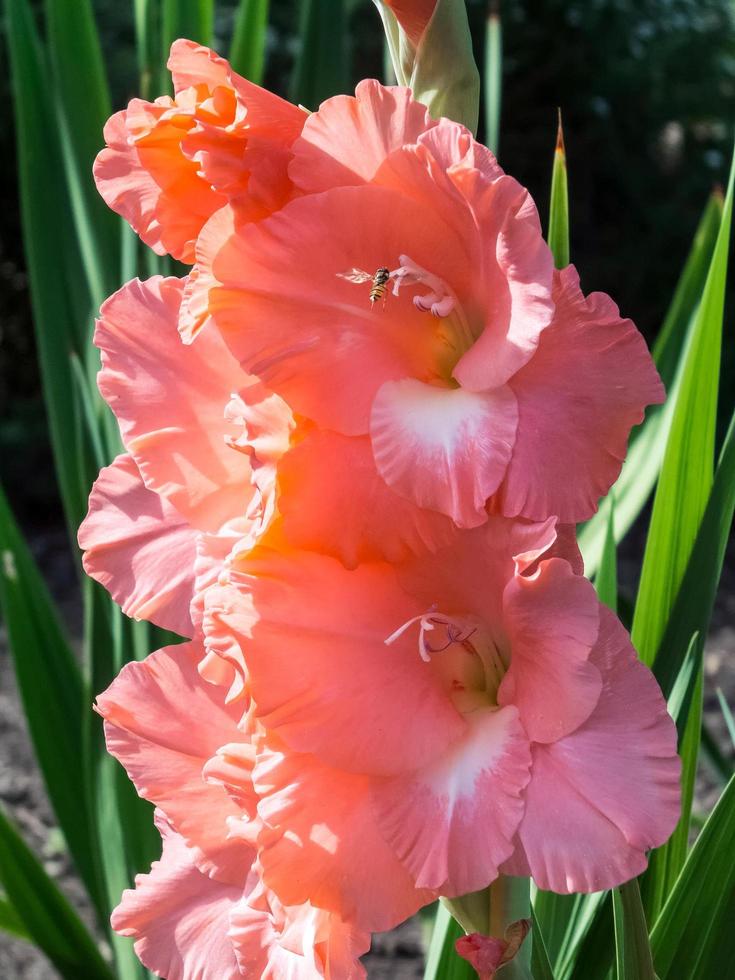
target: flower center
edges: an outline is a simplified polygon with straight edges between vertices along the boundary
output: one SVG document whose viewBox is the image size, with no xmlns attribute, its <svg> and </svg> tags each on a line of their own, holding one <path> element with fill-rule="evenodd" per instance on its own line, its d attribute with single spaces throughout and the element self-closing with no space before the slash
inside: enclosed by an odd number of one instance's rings
<svg viewBox="0 0 735 980">
<path fill-rule="evenodd" d="M 482 622 L 471 616 L 442 614 L 433 606 L 424 613 L 410 619 L 383 641 L 390 646 L 413 626 L 418 625 L 418 651 L 422 661 L 430 665 L 441 680 L 457 709 L 464 714 L 481 707 L 496 706 L 498 688 L 507 668 L 489 632 Z"/>
<path fill-rule="evenodd" d="M 371 307 L 378 305 L 379 310 L 385 307 L 389 290 L 396 297 L 405 287 L 423 287 L 423 291 L 413 296 L 413 304 L 421 313 L 430 314 L 437 322 L 431 331 L 437 343 L 435 351 L 435 365 L 436 379 L 439 383 L 453 387 L 457 384 L 452 377 L 453 369 L 460 358 L 474 343 L 476 338 L 472 330 L 466 313 L 455 292 L 445 280 L 421 266 L 404 253 L 399 258 L 400 265 L 392 270 L 385 266 L 379 267 L 374 273 L 356 267 L 343 272 L 336 273 L 337 277 L 367 288 Z"/>
<path fill-rule="evenodd" d="M 455 350 L 455 361 L 472 346 L 475 340 L 468 319 L 456 294 L 446 281 L 420 266 L 407 255 L 399 255 L 400 267 L 390 272 L 390 278 L 393 282 L 393 294 L 397 296 L 401 288 L 408 286 L 425 286 L 429 291 L 413 296 L 414 306 L 420 311 L 445 320 L 447 327 L 447 343 Z"/>
</svg>

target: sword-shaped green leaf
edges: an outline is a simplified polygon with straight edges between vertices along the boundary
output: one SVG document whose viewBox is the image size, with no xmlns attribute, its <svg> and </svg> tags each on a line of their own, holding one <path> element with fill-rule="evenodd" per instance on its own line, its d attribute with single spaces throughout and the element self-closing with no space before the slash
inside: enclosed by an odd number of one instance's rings
<svg viewBox="0 0 735 980">
<path fill-rule="evenodd" d="M 735 509 L 735 412 L 733 414 L 720 454 L 711 491 L 700 526 L 655 659 L 653 670 L 664 692 L 668 696 L 673 688 L 686 656 L 692 634 L 706 636 L 711 616 Z"/>
<path fill-rule="evenodd" d="M 675 406 L 653 507 L 632 629 L 633 642 L 644 663 L 653 663 L 686 568 L 709 497 L 713 479 L 715 431 L 717 411 L 724 303 L 733 197 L 734 159 L 729 179 L 722 219 L 701 302 L 695 318 L 692 336 L 682 374 L 681 387 Z"/>
<path fill-rule="evenodd" d="M 315 111 L 323 100 L 333 95 L 350 91 L 349 79 L 345 0 L 300 0 L 299 47 L 290 87 L 290 100 Z"/>
<path fill-rule="evenodd" d="M 545 939 L 539 922 L 534 912 L 532 912 L 532 933 L 531 966 L 534 980 L 555 980 L 554 974 L 546 946 Z"/>
<path fill-rule="evenodd" d="M 464 935 L 464 931 L 445 906 L 439 901 L 437 908 L 434 924 L 423 980 L 472 980 L 477 976 L 471 965 L 457 954 L 455 947 L 456 940 Z"/>
<path fill-rule="evenodd" d="M 485 131 L 485 143 L 497 157 L 498 153 L 502 97 L 502 68 L 503 60 L 502 37 L 502 25 L 499 0 L 492 0 L 488 5 L 485 38 L 485 57 L 483 83 L 484 87 Z"/>
<path fill-rule="evenodd" d="M 256 84 L 262 84 L 265 60 L 267 28 L 269 7 L 269 0 L 240 0 L 236 16 L 229 58 L 234 70 Z"/>
<path fill-rule="evenodd" d="M 735 907 L 735 862 L 731 859 L 735 849 L 735 777 L 732 777 L 696 841 L 684 867 L 651 933 L 651 944 L 656 971 L 661 980 L 711 980 L 730 976 L 735 958 L 735 932 L 732 918 Z"/>
<path fill-rule="evenodd" d="M 6 27 L 13 88 L 24 248 L 29 275 L 35 331 L 56 470 L 68 524 L 73 534 L 86 510 L 86 497 L 92 474 L 81 480 L 78 461 L 86 455 L 70 393 L 74 388 L 69 355 L 83 343 L 92 307 L 89 294 L 80 272 L 82 261 L 70 208 L 51 97 L 52 83 L 27 0 L 5 0 Z"/>
<path fill-rule="evenodd" d="M 43 580 L 15 522 L 4 495 L 0 489 L 0 606 L 5 622 L 19 690 L 32 741 L 51 802 L 73 859 L 103 922 L 107 920 L 108 910 L 102 891 L 95 826 L 88 805 L 89 795 L 83 762 L 85 753 L 82 718 L 90 709 L 90 698 L 78 666 Z"/>
<path fill-rule="evenodd" d="M 153 95 L 153 86 L 158 84 L 159 68 L 159 49 L 156 42 L 157 38 L 155 27 L 155 16 L 158 12 L 156 0 L 133 0 L 133 14 L 140 87 L 139 92 L 140 97 L 147 100 L 151 99 Z"/>
<path fill-rule="evenodd" d="M 572 920 L 574 928 L 570 941 L 562 946 L 562 953 L 556 972 L 560 980 L 607 980 L 614 965 L 614 925 L 611 892 L 603 892 L 589 895 L 567 896 L 579 903 L 580 914 Z"/>
<path fill-rule="evenodd" d="M 617 612 L 618 600 L 617 548 L 615 534 L 615 514 L 614 491 L 611 491 L 603 507 L 607 514 L 607 531 L 600 563 L 595 579 L 595 587 L 600 601 L 609 607 L 613 612 Z"/>
<path fill-rule="evenodd" d="M 733 749 L 735 747 L 735 720 L 726 698 L 721 688 L 718 687 L 716 692 L 723 717 Z"/>
<path fill-rule="evenodd" d="M 87 278 L 96 308 L 115 287 L 120 267 L 119 219 L 107 207 L 97 192 L 92 175 L 93 161 L 103 143 L 102 130 L 111 113 L 110 96 L 99 38 L 90 0 L 45 0 L 45 34 L 50 68 L 46 96 L 54 113 L 55 129 L 59 137 L 74 221 L 83 260 L 81 270 Z M 81 323 L 81 327 L 89 328 L 89 323 Z"/>
<path fill-rule="evenodd" d="M 113 975 L 101 956 L 92 938 L 71 907 L 0 808 L 0 883 L 29 936 L 50 960 L 65 980 L 114 980 Z"/>
<path fill-rule="evenodd" d="M 615 927 L 616 961 L 616 980 L 657 980 L 654 973 L 647 926 L 637 880 L 634 879 L 613 890 L 613 903 Z"/>
<path fill-rule="evenodd" d="M 5 896 L 0 895 L 0 929 L 14 937 L 28 941 L 32 940 L 20 918 L 12 905 Z"/>
<path fill-rule="evenodd" d="M 644 423 L 632 432 L 627 457 L 615 486 L 616 500 L 615 534 L 618 542 L 624 537 L 642 510 L 652 491 L 659 473 L 677 394 L 693 314 L 700 301 L 720 223 L 723 203 L 719 190 L 710 197 L 693 240 L 692 246 L 660 333 L 653 347 L 653 357 L 667 391 L 667 403 L 663 406 L 653 406 L 648 409 Z M 604 514 L 599 513 L 579 529 L 579 541 L 588 575 L 595 575 L 598 566 L 607 530 Z"/>
<path fill-rule="evenodd" d="M 700 634 L 696 632 L 691 640 L 688 652 L 668 701 L 669 712 L 676 723 L 679 736 L 679 751 L 682 761 L 681 785 L 682 789 L 681 815 L 677 826 L 669 840 L 650 855 L 648 868 L 641 880 L 641 889 L 648 922 L 655 922 L 685 862 L 687 856 L 701 735 L 703 699 L 703 645 Z"/>
</svg>

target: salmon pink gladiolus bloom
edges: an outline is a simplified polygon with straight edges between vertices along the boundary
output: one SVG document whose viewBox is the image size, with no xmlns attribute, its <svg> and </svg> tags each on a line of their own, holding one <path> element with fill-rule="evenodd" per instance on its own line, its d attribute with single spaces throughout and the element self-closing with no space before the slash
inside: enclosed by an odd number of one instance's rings
<svg viewBox="0 0 735 980">
<path fill-rule="evenodd" d="M 146 244 L 159 254 L 168 253 L 184 262 L 193 261 L 195 240 L 208 217 L 230 201 L 242 219 L 258 218 L 277 208 L 288 197 L 290 186 L 286 173 L 290 145 L 300 132 L 307 113 L 237 75 L 225 60 L 206 48 L 183 39 L 173 43 L 168 64 L 173 80 L 175 97 L 163 96 L 150 103 L 140 99 L 132 100 L 126 110 L 114 114 L 105 127 L 106 148 L 98 156 L 94 170 L 98 189 L 108 205 L 127 220 Z"/>
<path fill-rule="evenodd" d="M 222 689 L 202 682 L 196 668 L 203 651 L 196 643 L 158 650 L 143 662 L 128 664 L 110 688 L 98 697 L 97 708 L 104 718 L 108 750 L 124 764 L 139 793 L 158 807 L 156 821 L 163 838 L 163 855 L 148 875 L 137 876 L 135 890 L 126 891 L 111 920 L 114 930 L 135 939 L 136 953 L 147 967 L 168 980 L 233 980 L 242 976 L 282 980 L 312 980 L 319 977 L 358 980 L 366 975 L 357 959 L 369 948 L 369 935 L 330 913 L 307 904 L 287 908 L 263 883 L 256 853 L 259 825 L 251 775 L 254 752 L 251 738 L 236 725 L 240 709 L 226 706 Z"/>
<path fill-rule="evenodd" d="M 369 441 L 376 471 L 401 498 L 448 516 L 460 527 L 475 527 L 487 520 L 487 506 L 508 516 L 576 522 L 590 517 L 620 471 L 630 428 L 642 420 L 644 405 L 662 400 L 662 387 L 640 334 L 604 294 L 582 295 L 573 266 L 556 273 L 530 196 L 463 127 L 444 119 L 435 124 L 405 90 L 363 81 L 354 97 L 335 96 L 308 118 L 294 146 L 288 174 L 301 195 L 263 221 L 243 226 L 232 209 L 224 208 L 207 222 L 197 243 L 195 276 L 185 307 L 185 330 L 213 322 L 238 360 L 288 403 L 291 409 L 321 429 Z"/>
<path fill-rule="evenodd" d="M 148 968 L 169 980 L 232 980 L 236 978 L 361 980 L 370 931 L 390 928 L 439 896 L 458 897 L 484 888 L 500 874 L 531 876 L 540 888 L 566 893 L 605 890 L 643 871 L 648 850 L 667 839 L 679 816 L 676 732 L 651 673 L 638 661 L 625 630 L 584 578 L 572 524 L 591 516 L 620 471 L 630 430 L 663 390 L 643 340 L 605 294 L 583 295 L 574 267 L 555 271 L 531 197 L 460 124 L 433 119 L 408 89 L 367 81 L 309 114 L 240 78 L 217 54 L 187 41 L 176 41 L 169 60 L 176 95 L 130 105 L 110 120 L 94 172 L 103 197 L 154 250 L 195 264 L 187 277 L 132 280 L 103 305 L 94 338 L 103 358 L 98 387 L 118 420 L 125 452 L 100 472 L 79 537 L 86 569 L 126 611 L 193 639 L 126 666 L 97 702 L 110 752 L 123 764 L 141 796 L 155 804 L 162 859 L 125 894 L 112 919 Z M 510 935 L 465 941 L 464 954 L 490 977 L 519 947 Z M 435 3 L 389 2 L 411 45 L 419 45 Z"/>
<path fill-rule="evenodd" d="M 400 894 L 385 871 L 389 853 L 400 861 L 416 888 L 452 897 L 485 888 L 500 872 L 532 876 L 540 888 L 562 892 L 603 890 L 639 874 L 646 867 L 646 851 L 666 840 L 678 820 L 679 792 L 675 729 L 652 675 L 637 659 L 626 632 L 580 573 L 578 553 L 568 530 L 491 516 L 485 526 L 458 535 L 447 549 L 402 564 L 366 563 L 351 572 L 326 555 L 285 550 L 276 525 L 253 551 L 231 564 L 227 582 L 207 590 L 203 623 L 208 645 L 227 660 L 237 681 L 231 694 L 241 693 L 266 734 L 257 748 L 253 778 L 265 827 L 260 839 L 264 881 L 289 905 L 310 900 L 368 929 L 385 928 L 387 916 L 397 923 L 405 913 Z"/>
</svg>

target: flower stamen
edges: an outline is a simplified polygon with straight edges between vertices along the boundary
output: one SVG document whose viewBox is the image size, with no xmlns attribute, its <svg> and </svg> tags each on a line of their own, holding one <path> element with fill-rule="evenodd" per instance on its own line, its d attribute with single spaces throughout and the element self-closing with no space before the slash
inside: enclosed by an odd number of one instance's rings
<svg viewBox="0 0 735 980">
<path fill-rule="evenodd" d="M 462 350 L 468 350 L 474 342 L 474 338 L 462 306 L 453 290 L 445 280 L 423 268 L 408 256 L 403 254 L 399 256 L 400 267 L 390 272 L 389 279 L 393 281 L 392 293 L 398 297 L 401 287 L 423 284 L 429 288 L 429 292 L 422 295 L 413 296 L 414 306 L 422 312 L 429 312 L 436 318 L 450 318 Z"/>
<path fill-rule="evenodd" d="M 394 633 L 384 640 L 385 645 L 391 645 L 398 639 L 415 623 L 420 623 L 418 642 L 419 655 L 424 662 L 430 662 L 432 654 L 441 653 L 454 644 L 465 644 L 475 632 L 476 627 L 459 623 L 449 616 L 436 612 L 436 607 L 432 606 L 427 612 L 413 617 L 400 626 Z M 435 646 L 428 641 L 426 634 L 438 628 L 444 628 L 447 641 Z"/>
</svg>

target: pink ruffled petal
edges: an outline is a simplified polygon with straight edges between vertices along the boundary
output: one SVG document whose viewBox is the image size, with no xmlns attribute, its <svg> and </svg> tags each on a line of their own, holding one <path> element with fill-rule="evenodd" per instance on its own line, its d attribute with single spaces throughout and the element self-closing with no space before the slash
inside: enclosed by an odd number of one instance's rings
<svg viewBox="0 0 735 980">
<path fill-rule="evenodd" d="M 386 564 L 368 563 L 348 572 L 336 559 L 307 552 L 282 553 L 262 547 L 242 559 L 231 573 L 230 595 L 222 594 L 219 605 L 231 611 L 207 622 L 208 643 L 220 639 L 227 649 L 234 624 L 248 672 L 248 686 L 263 726 L 279 735 L 294 751 L 315 753 L 324 762 L 355 772 L 394 773 L 418 767 L 441 752 L 464 731 L 465 723 L 444 693 L 442 682 L 419 658 L 415 635 L 406 633 L 389 646 L 385 642 L 402 624 L 427 610 L 399 588 L 394 569 Z"/>
<path fill-rule="evenodd" d="M 602 680 L 598 669 L 589 659 L 598 636 L 600 608 L 592 583 L 573 572 L 569 564 L 560 558 L 542 561 L 533 575 L 516 575 L 506 588 L 503 599 L 505 627 L 511 652 L 510 666 L 498 689 L 498 702 L 502 705 L 515 704 L 528 737 L 535 742 L 554 742 L 578 728 L 591 714 L 598 702 L 602 688 Z"/>
<path fill-rule="evenodd" d="M 450 177 L 457 171 L 462 172 L 468 168 L 479 170 L 486 179 L 493 181 L 504 175 L 493 153 L 486 147 L 474 139 L 470 131 L 463 126 L 446 118 L 441 118 L 435 126 L 419 136 L 418 143 L 429 150 L 433 158 Z"/>
<path fill-rule="evenodd" d="M 78 543 L 84 552 L 83 565 L 87 574 L 105 587 L 127 615 L 137 619 L 144 619 L 184 636 L 191 636 L 193 628 L 189 608 L 194 589 L 194 567 L 196 552 L 196 533 L 170 504 L 145 486 L 135 461 L 128 454 L 120 454 L 112 464 L 101 471 L 90 495 L 88 513 L 79 530 Z"/>
<path fill-rule="evenodd" d="M 501 483 L 511 456 L 517 421 L 515 398 L 508 387 L 477 393 L 458 388 L 440 388 L 409 378 L 396 382 L 388 382 L 380 388 L 373 406 L 370 429 L 374 456 L 379 473 L 396 492 L 423 507 L 449 515 L 459 527 L 475 527 L 487 519 L 486 502 Z"/>
<path fill-rule="evenodd" d="M 300 139 L 293 146 L 294 157 L 289 169 L 290 178 L 305 193 L 316 193 L 342 185 L 355 185 L 368 182 L 386 157 L 394 150 L 417 141 L 420 135 L 436 125 L 422 104 L 414 100 L 408 88 L 386 87 L 374 80 L 363 80 L 357 86 L 355 96 L 338 95 L 325 101 L 307 120 Z"/>
<path fill-rule="evenodd" d="M 191 851 L 180 837 L 158 820 L 163 836 L 163 853 L 160 861 L 154 862 L 150 874 L 136 876 L 135 890 L 126 890 L 112 916 L 112 927 L 120 935 L 134 937 L 136 954 L 147 968 L 167 980 L 240 980 L 241 974 L 228 933 L 230 912 L 242 895 L 243 888 L 208 878 L 198 870 Z"/>
<path fill-rule="evenodd" d="M 206 655 L 200 666 L 200 672 L 205 679 L 229 687 L 226 697 L 227 703 L 244 701 L 248 696 L 249 672 L 245 662 L 243 646 L 257 616 L 251 596 L 244 591 L 234 588 L 225 582 L 211 586 L 204 595 L 204 613 L 202 623 Z"/>
<path fill-rule="evenodd" d="M 484 888 L 497 877 L 499 865 L 512 853 L 513 838 L 523 815 L 523 790 L 528 782 L 531 757 L 528 742 L 515 709 L 511 707 L 499 710 L 481 709 L 467 715 L 468 733 L 437 761 L 410 775 L 372 783 L 372 793 L 383 833 L 420 887 L 435 889 L 444 896 L 456 896 Z"/>
<path fill-rule="evenodd" d="M 376 471 L 369 437 L 347 437 L 331 432 L 314 429 L 308 432 L 282 459 L 279 466 L 279 509 L 284 517 L 284 533 L 294 547 L 324 552 L 340 559 L 348 569 L 366 561 L 402 561 L 416 554 L 423 554 L 449 542 L 455 532 L 451 521 L 443 515 L 417 507 L 391 490 Z"/>
<path fill-rule="evenodd" d="M 644 341 L 630 320 L 621 320 L 616 305 L 601 292 L 583 297 L 575 269 L 571 266 L 556 275 L 554 296 L 558 308 L 551 327 L 543 332 L 536 356 L 509 382 L 518 399 L 518 433 L 501 498 L 503 514 L 539 519 L 554 512 L 563 523 L 587 520 L 597 509 L 598 501 L 617 479 L 625 456 L 630 429 L 643 420 L 645 406 L 663 401 L 664 391 Z"/>
<path fill-rule="evenodd" d="M 244 898 L 232 909 L 230 934 L 242 973 L 246 976 L 266 980 L 313 980 L 316 976 L 334 980 L 362 980 L 367 974 L 357 958 L 369 949 L 370 935 L 345 923 L 337 916 L 307 904 L 284 908 L 271 891 L 259 888 L 254 895 Z"/>
<path fill-rule="evenodd" d="M 209 48 L 184 38 L 173 41 L 166 66 L 172 76 L 174 90 L 177 94 L 183 90 L 203 84 L 212 93 L 218 86 L 229 86 L 232 72 L 228 62 Z"/>
<path fill-rule="evenodd" d="M 391 929 L 435 897 L 434 893 L 414 887 L 413 881 L 384 840 L 376 823 L 370 796 L 370 781 L 368 777 L 325 767 L 313 757 L 285 752 L 274 746 L 266 748 L 259 754 L 253 779 L 261 798 L 259 813 L 265 825 L 260 838 L 264 880 L 286 904 L 295 905 L 308 900 L 370 931 Z"/>
<path fill-rule="evenodd" d="M 373 275 L 380 266 L 398 266 L 399 256 L 407 251 L 419 265 L 436 264 L 450 281 L 466 282 L 468 275 L 461 236 L 436 216 L 434 207 L 379 186 L 344 187 L 294 200 L 276 214 L 256 224 L 238 227 L 233 213 L 228 208 L 213 217 L 204 228 L 197 247 L 197 275 L 188 294 L 183 328 L 189 338 L 212 320 L 245 370 L 255 374 L 297 413 L 344 435 L 366 434 L 372 400 L 383 381 L 412 376 L 435 381 L 446 368 L 447 352 L 446 323 L 416 309 L 406 292 L 371 305 L 369 281 L 359 284 L 340 278 L 354 267 Z"/>
<path fill-rule="evenodd" d="M 554 307 L 552 299 L 553 260 L 542 235 L 537 210 L 527 190 L 500 169 L 490 153 L 477 145 L 465 128 L 443 119 L 440 125 L 420 137 L 419 144 L 395 150 L 375 173 L 372 182 L 423 203 L 441 218 L 447 234 L 456 235 L 455 264 L 438 250 L 429 263 L 418 263 L 450 286 L 463 312 L 468 328 L 453 338 L 451 321 L 447 321 L 447 335 L 455 341 L 450 374 L 462 387 L 478 393 L 501 386 L 535 354 L 541 334 L 551 323 Z M 439 315 L 445 316 L 441 301 L 431 308 Z M 416 257 L 407 246 L 404 250 L 415 263 Z M 455 267 L 461 256 L 462 273 Z"/>
<path fill-rule="evenodd" d="M 540 559 L 561 551 L 564 558 L 572 550 L 566 540 L 561 541 L 553 518 L 536 524 L 520 520 L 513 521 L 498 515 L 491 514 L 484 525 L 455 535 L 450 545 L 430 554 L 403 563 L 398 570 L 399 581 L 405 590 L 415 597 L 424 608 L 434 605 L 443 612 L 469 614 L 487 625 L 498 640 L 506 641 L 503 619 L 503 591 L 516 574 L 529 574 Z"/>
<path fill-rule="evenodd" d="M 269 133 L 274 141 L 291 142 L 299 135 L 307 114 L 302 110 L 265 89 L 256 85 L 234 72 L 227 61 L 208 48 L 186 39 L 177 39 L 172 44 L 167 66 L 171 73 L 176 92 L 203 84 L 212 93 L 219 87 L 232 87 L 237 94 L 242 109 L 237 121 L 244 121 L 244 129 L 249 133 Z"/>
<path fill-rule="evenodd" d="M 252 491 L 249 485 L 251 469 L 248 457 L 229 448 L 224 439 L 232 431 L 223 414 L 231 393 L 247 385 L 248 378 L 214 331 L 201 338 L 194 350 L 183 345 L 176 330 L 183 288 L 182 280 L 155 277 L 143 283 L 134 279 L 104 303 L 95 334 L 95 342 L 102 352 L 102 367 L 98 387 L 118 418 L 124 443 L 136 460 L 147 485 L 168 499 L 197 529 L 216 530 L 230 518 L 244 513 Z"/>
<path fill-rule="evenodd" d="M 185 281 L 184 291 L 179 313 L 178 328 L 183 343 L 189 346 L 210 323 L 210 291 L 217 288 L 220 284 L 214 273 L 214 264 L 221 250 L 225 248 L 235 233 L 236 225 L 236 216 L 234 206 L 227 205 L 214 213 L 201 229 L 196 245 L 196 261 Z"/>
<path fill-rule="evenodd" d="M 646 868 L 646 850 L 662 845 L 674 830 L 680 814 L 680 762 L 676 754 L 676 731 L 658 686 L 647 668 L 638 661 L 627 634 L 612 612 L 602 607 L 600 637 L 590 659 L 603 676 L 603 689 L 596 709 L 583 726 L 554 744 L 533 746 L 532 780 L 526 792 L 526 814 L 519 830 L 520 847 L 507 868 L 508 874 L 532 874 L 538 887 L 562 893 L 598 891 L 610 888 L 637 875 Z"/>
<path fill-rule="evenodd" d="M 504 384 L 535 355 L 540 338 L 551 322 L 554 310 L 552 298 L 553 259 L 542 235 L 537 209 L 528 191 L 506 174 L 491 182 L 478 170 L 467 167 L 455 169 L 451 180 L 470 204 L 477 221 L 482 245 L 482 266 L 474 270 L 485 291 L 483 303 L 484 328 L 475 343 L 460 359 L 453 371 L 453 377 L 463 387 L 477 392 Z"/>
<path fill-rule="evenodd" d="M 197 234 L 208 217 L 227 202 L 227 197 L 216 191 L 198 176 L 196 163 L 183 155 L 180 146 L 182 131 L 175 118 L 168 121 L 166 114 L 176 114 L 172 103 L 160 105 L 133 100 L 127 109 L 114 114 L 104 128 L 105 148 L 97 155 L 93 172 L 98 191 L 111 209 L 122 216 L 153 251 L 160 255 L 169 254 L 184 262 L 192 262 Z M 140 121 L 145 115 L 149 134 L 142 134 L 137 141 L 131 135 L 131 131 L 140 130 Z"/>
<path fill-rule="evenodd" d="M 278 207 L 292 192 L 287 173 L 290 146 L 301 131 L 306 113 L 232 72 L 228 63 L 209 49 L 186 40 L 176 40 L 172 46 L 169 62 L 176 94 L 174 99 L 164 96 L 151 103 L 135 98 L 125 110 L 113 116 L 105 128 L 106 147 L 98 156 L 93 170 L 100 194 L 112 209 L 123 216 L 150 247 L 159 254 L 169 253 L 184 262 L 193 261 L 195 242 L 204 223 L 216 211 L 232 200 L 244 220 L 259 219 L 269 212 L 274 201 Z M 271 161 L 267 163 L 252 141 L 268 147 Z"/>
<path fill-rule="evenodd" d="M 209 588 L 215 585 L 226 567 L 230 556 L 238 547 L 243 540 L 251 542 L 252 524 L 245 516 L 229 522 L 215 534 L 202 533 L 197 536 L 196 547 L 194 594 L 190 608 L 191 619 L 197 632 L 201 635 L 206 593 Z"/>
<path fill-rule="evenodd" d="M 230 799 L 221 786 L 204 780 L 202 769 L 225 743 L 245 739 L 236 727 L 241 711 L 225 706 L 222 689 L 202 682 L 196 669 L 203 650 L 198 642 L 160 649 L 144 661 L 128 663 L 110 687 L 97 698 L 96 707 L 105 720 L 105 731 L 108 751 L 122 763 L 141 796 L 162 808 L 172 825 L 190 846 L 199 869 L 221 880 L 241 887 L 255 853 L 240 840 L 227 838 L 227 818 L 241 816 L 241 808 Z"/>
</svg>

